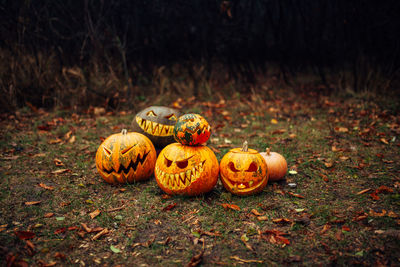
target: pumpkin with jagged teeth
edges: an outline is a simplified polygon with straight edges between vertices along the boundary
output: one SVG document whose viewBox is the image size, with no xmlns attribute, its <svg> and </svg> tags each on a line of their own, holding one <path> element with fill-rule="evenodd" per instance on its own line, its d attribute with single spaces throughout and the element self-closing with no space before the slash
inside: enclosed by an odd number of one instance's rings
<svg viewBox="0 0 400 267">
<path fill-rule="evenodd" d="M 134 131 L 141 133 L 148 137 L 153 143 L 157 147 L 161 148 L 171 143 L 175 142 L 173 136 L 174 126 L 178 118 L 181 114 L 178 110 L 171 108 L 163 106 L 151 106 L 139 112 L 136 115 L 132 122 L 132 127 Z"/>
<path fill-rule="evenodd" d="M 112 184 L 121 183 L 130 183 L 134 181 L 139 181 L 147 179 L 153 174 L 156 158 L 156 152 L 154 147 L 150 140 L 145 136 L 141 134 L 132 132 L 128 133 L 125 129 L 120 133 L 111 135 L 106 139 L 103 142 L 99 147 L 96 154 L 96 166 L 99 173 L 105 181 Z"/>
<path fill-rule="evenodd" d="M 174 127 L 174 137 L 176 141 L 184 145 L 188 145 L 193 146 L 200 145 L 206 143 L 209 138 L 211 134 L 211 128 L 209 124 L 205 119 L 205 118 L 198 114 L 188 113 L 190 114 L 185 114 L 179 117 Z"/>
<path fill-rule="evenodd" d="M 249 195 L 257 193 L 263 190 L 267 184 L 268 180 L 268 168 L 266 163 L 262 156 L 255 150 L 247 148 L 247 142 L 244 142 L 243 147 L 231 149 L 221 160 L 220 165 L 220 178 L 225 188 L 232 193 L 238 195 Z"/>
<path fill-rule="evenodd" d="M 168 194 L 174 195 L 178 194 L 192 196 L 205 193 L 211 190 L 216 185 L 218 178 L 219 167 L 217 158 L 210 148 L 203 146 L 185 146 L 179 143 L 174 143 L 165 147 L 160 153 L 157 159 L 155 167 L 155 176 L 157 183 L 162 190 Z"/>
</svg>

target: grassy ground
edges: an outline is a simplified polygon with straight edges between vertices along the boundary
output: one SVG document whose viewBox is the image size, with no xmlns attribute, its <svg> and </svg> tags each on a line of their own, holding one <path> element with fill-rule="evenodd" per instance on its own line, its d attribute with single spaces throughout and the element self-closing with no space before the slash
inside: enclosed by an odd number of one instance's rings
<svg viewBox="0 0 400 267">
<path fill-rule="evenodd" d="M 169 266 L 195 264 L 200 261 L 203 266 L 228 265 L 380 265 L 400 265 L 400 140 L 400 116 L 394 112 L 398 106 L 383 108 L 374 103 L 353 98 L 325 97 L 312 92 L 299 94 L 283 92 L 275 94 L 236 96 L 209 102 L 183 101 L 163 104 L 181 106 L 183 112 L 200 112 L 214 128 L 209 144 L 219 159 L 231 148 L 240 146 L 245 139 L 249 142 L 249 147 L 262 151 L 267 147 L 285 156 L 291 173 L 278 183 L 269 183 L 263 192 L 255 196 L 239 197 L 228 193 L 220 183 L 207 195 L 192 198 L 167 196 L 158 187 L 153 176 L 148 182 L 117 186 L 105 184 L 95 170 L 94 155 L 103 138 L 129 127 L 135 112 L 75 114 L 67 110 L 48 112 L 23 109 L 13 115 L 3 115 L 0 130 L 1 173 L 0 188 L 0 241 L 1 265 L 83 265 Z M 235 204 L 239 209 L 224 208 L 223 204 Z M 154 103 L 139 105 L 136 111 Z M 296 187 L 289 187 L 287 183 L 295 183 Z"/>
</svg>

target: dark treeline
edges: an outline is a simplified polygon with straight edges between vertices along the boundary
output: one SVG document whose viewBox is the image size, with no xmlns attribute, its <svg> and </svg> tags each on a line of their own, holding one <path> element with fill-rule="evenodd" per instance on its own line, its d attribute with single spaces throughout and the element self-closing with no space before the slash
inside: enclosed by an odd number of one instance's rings
<svg viewBox="0 0 400 267">
<path fill-rule="evenodd" d="M 0 35 L 0 45 L 3 50 L 14 54 L 21 51 L 34 55 L 52 50 L 55 54 L 60 66 L 83 66 L 95 58 L 107 64 L 112 64 L 113 60 L 120 60 L 126 75 L 135 75 L 127 72 L 133 66 L 145 73 L 153 71 L 153 67 L 185 62 L 200 62 L 206 66 L 207 70 L 212 70 L 213 62 L 219 62 L 228 67 L 232 75 L 242 72 L 251 81 L 252 73 L 267 66 L 268 62 L 273 62 L 282 68 L 283 72 L 295 72 L 300 69 L 310 68 L 325 79 L 326 70 L 347 68 L 355 75 L 361 75 L 371 69 L 378 71 L 392 80 L 398 73 L 400 62 L 400 0 L 381 1 L 349 0 L 244 0 L 240 1 L 202 0 L 135 1 L 131 0 L 110 1 L 102 0 L 7 0 L 1 0 L 0 11 L 1 28 Z M 358 84 L 360 79 L 354 77 L 352 86 L 357 89 L 367 85 Z"/>
</svg>

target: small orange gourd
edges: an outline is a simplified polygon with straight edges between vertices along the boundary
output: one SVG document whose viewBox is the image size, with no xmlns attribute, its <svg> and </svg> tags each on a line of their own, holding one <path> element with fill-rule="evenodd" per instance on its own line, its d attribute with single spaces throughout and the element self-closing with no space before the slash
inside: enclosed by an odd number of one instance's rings
<svg viewBox="0 0 400 267">
<path fill-rule="evenodd" d="M 287 163 L 284 157 L 280 154 L 276 152 L 272 152 L 271 153 L 270 148 L 266 148 L 266 152 L 262 152 L 260 153 L 266 162 L 268 167 L 269 173 L 269 180 L 272 181 L 277 181 L 283 179 L 283 178 L 286 174 L 287 170 Z"/>
</svg>

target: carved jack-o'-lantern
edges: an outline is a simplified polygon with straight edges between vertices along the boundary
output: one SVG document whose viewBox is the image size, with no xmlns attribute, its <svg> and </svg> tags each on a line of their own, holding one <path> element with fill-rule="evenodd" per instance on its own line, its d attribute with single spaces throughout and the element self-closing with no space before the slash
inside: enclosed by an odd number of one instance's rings
<svg viewBox="0 0 400 267">
<path fill-rule="evenodd" d="M 263 190 L 267 184 L 268 180 L 268 175 L 267 164 L 261 155 L 255 149 L 248 149 L 246 140 L 241 148 L 236 148 L 232 149 L 221 159 L 220 166 L 220 174 L 221 180 L 225 188 L 232 193 L 238 195 L 249 195 L 254 194 Z"/>
<path fill-rule="evenodd" d="M 217 184 L 219 168 L 217 158 L 210 148 L 203 146 L 185 146 L 179 143 L 174 143 L 165 147 L 160 153 L 157 159 L 155 169 L 155 174 L 156 180 L 160 188 L 165 192 L 172 195 L 177 194 L 193 196 L 208 192 Z"/>
<path fill-rule="evenodd" d="M 171 143 L 175 142 L 173 135 L 174 126 L 178 118 L 181 114 L 178 110 L 171 108 L 163 106 L 152 106 L 147 108 L 146 108 L 138 113 L 136 115 L 132 122 L 132 127 L 134 131 L 141 133 L 147 136 L 153 143 L 157 147 L 163 147 Z"/>
<path fill-rule="evenodd" d="M 124 129 L 121 133 L 110 135 L 99 147 L 96 154 L 96 166 L 99 173 L 105 181 L 112 184 L 119 183 L 126 183 L 148 179 L 153 174 L 156 158 L 156 152 L 154 146 L 148 138 L 140 133 L 128 132 Z"/>
<path fill-rule="evenodd" d="M 197 114 L 185 114 L 179 118 L 175 125 L 174 130 L 174 136 L 176 141 L 181 143 L 181 144 L 193 146 L 203 144 L 209 139 L 211 132 L 210 133 L 211 128 L 209 124 L 201 115 Z"/>
</svg>

